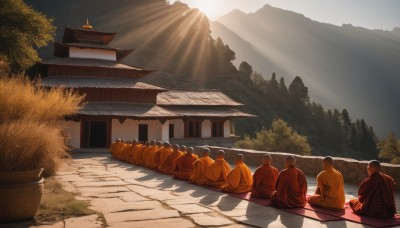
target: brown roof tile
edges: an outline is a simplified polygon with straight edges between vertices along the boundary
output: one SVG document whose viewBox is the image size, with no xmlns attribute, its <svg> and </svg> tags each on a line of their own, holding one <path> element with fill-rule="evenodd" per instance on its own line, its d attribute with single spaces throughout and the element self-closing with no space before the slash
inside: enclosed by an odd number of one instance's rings
<svg viewBox="0 0 400 228">
<path fill-rule="evenodd" d="M 200 105 L 207 106 L 239 106 L 244 105 L 235 101 L 223 93 L 219 91 L 201 90 L 195 91 L 197 90 L 171 90 L 158 94 L 157 99 L 157 105 L 171 105 L 188 106 L 192 105 L 196 106 Z"/>
</svg>

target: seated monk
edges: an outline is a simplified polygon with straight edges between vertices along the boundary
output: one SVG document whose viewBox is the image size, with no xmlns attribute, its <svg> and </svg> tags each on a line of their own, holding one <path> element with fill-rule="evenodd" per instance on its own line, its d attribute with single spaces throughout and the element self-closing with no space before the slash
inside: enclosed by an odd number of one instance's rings
<svg viewBox="0 0 400 228">
<path fill-rule="evenodd" d="M 349 202 L 350 206 L 356 214 L 361 215 L 380 218 L 393 218 L 396 213 L 396 208 L 394 196 L 394 186 L 395 184 L 393 178 L 388 175 L 381 173 L 380 170 L 381 169 L 380 162 L 376 160 L 373 160 L 368 163 L 367 170 L 369 177 L 364 179 L 360 185 L 358 193 L 358 199 L 354 199 Z"/>
<path fill-rule="evenodd" d="M 141 148 L 141 144 L 138 143 L 138 140 L 134 139 L 133 141 L 132 139 L 132 144 L 131 148 L 128 152 L 126 156 L 125 161 L 131 164 L 133 164 L 133 156 L 136 150 L 139 150 L 137 149 Z"/>
<path fill-rule="evenodd" d="M 204 148 L 202 152 L 203 156 L 202 158 L 196 160 L 193 165 L 194 167 L 193 175 L 190 178 L 191 183 L 197 184 L 199 185 L 203 185 L 207 183 L 206 171 L 209 165 L 213 163 L 215 161 L 209 157 L 210 150 L 208 148 Z"/>
<path fill-rule="evenodd" d="M 116 139 L 116 142 L 111 144 L 110 148 L 111 154 L 113 158 L 117 158 L 116 157 L 117 146 L 118 148 L 121 143 L 123 141 L 120 139 Z"/>
<path fill-rule="evenodd" d="M 123 151 L 126 146 L 128 145 L 127 142 L 124 141 L 124 139 L 121 139 L 121 143 L 118 145 L 116 145 L 116 149 L 115 156 L 116 159 L 121 160 L 122 158 Z"/>
<path fill-rule="evenodd" d="M 278 169 L 277 169 L 271 165 L 272 161 L 272 157 L 268 154 L 264 154 L 266 155 L 263 155 L 263 165 L 257 168 L 257 169 L 253 175 L 253 183 L 251 191 L 251 197 L 256 198 L 265 198 L 269 199 L 274 191 L 276 191 L 275 187 L 276 183 L 279 173 Z"/>
<path fill-rule="evenodd" d="M 184 155 L 181 156 L 175 160 L 174 170 L 173 177 L 177 179 L 184 180 L 189 180 L 191 176 L 193 173 L 193 165 L 194 161 L 196 161 L 198 157 L 197 156 L 193 154 L 195 150 L 191 147 L 189 147 Z"/>
<path fill-rule="evenodd" d="M 292 208 L 300 208 L 306 206 L 307 183 L 303 172 L 295 167 L 295 158 L 292 156 L 287 156 L 285 161 L 286 169 L 282 170 L 279 175 L 277 180 L 276 187 L 276 191 L 272 193 L 271 198 L 271 202 L 275 205 L 279 207 Z"/>
<path fill-rule="evenodd" d="M 311 205 L 325 208 L 337 210 L 344 209 L 345 199 L 344 186 L 344 182 L 342 174 L 340 172 L 333 168 L 334 162 L 332 157 L 328 156 L 323 159 L 323 165 L 324 171 L 320 172 L 317 177 L 317 187 L 314 195 L 313 195 L 308 199 L 308 203 Z"/>
<path fill-rule="evenodd" d="M 183 153 L 179 151 L 179 145 L 175 144 L 174 146 L 173 144 L 173 152 L 168 155 L 164 162 L 164 163 L 159 166 L 159 171 L 162 173 L 169 175 L 173 175 L 175 166 L 175 160 L 183 155 Z"/>
<path fill-rule="evenodd" d="M 250 170 L 246 165 L 244 162 L 244 158 L 243 154 L 237 154 L 235 162 L 236 166 L 228 173 L 227 178 L 227 183 L 221 187 L 221 190 L 225 192 L 238 193 L 243 193 L 251 191 L 252 183 L 253 183 L 252 174 Z"/>
<path fill-rule="evenodd" d="M 126 144 L 122 149 L 120 155 L 120 159 L 118 160 L 125 161 L 126 161 L 127 158 L 131 149 L 132 149 L 132 142 L 130 139 L 129 142 L 128 140 Z"/>
<path fill-rule="evenodd" d="M 148 157 L 147 164 L 146 162 L 146 167 L 151 168 L 151 169 L 158 168 L 159 164 L 160 156 L 159 155 L 160 151 L 164 148 L 163 143 L 161 141 L 157 141 L 156 146 L 157 149 L 151 152 L 149 156 Z M 155 167 L 154 168 L 155 163 L 158 163 L 158 165 Z"/>
<path fill-rule="evenodd" d="M 222 150 L 218 150 L 216 160 L 211 164 L 209 166 L 206 171 L 207 182 L 206 185 L 219 188 L 226 184 L 227 179 L 227 175 L 231 170 L 230 166 L 229 165 L 224 158 L 225 152 Z"/>
<path fill-rule="evenodd" d="M 157 149 L 156 142 L 157 141 L 153 140 L 151 141 L 150 142 L 150 146 L 143 151 L 140 159 L 138 163 L 138 165 L 146 166 L 146 163 L 151 152 Z"/>
<path fill-rule="evenodd" d="M 145 150 L 147 150 L 150 145 L 150 142 L 148 141 L 146 141 L 142 147 L 136 152 L 137 153 L 133 155 L 133 160 L 135 165 L 139 165 L 143 163 L 143 161 L 141 161 L 142 157 L 142 153 L 143 154 Z"/>
<path fill-rule="evenodd" d="M 168 145 L 169 143 L 169 149 L 160 151 L 160 166 L 159 165 L 158 170 L 163 163 L 164 164 L 165 161 L 169 154 L 173 152 L 172 146 L 169 142 Z"/>
<path fill-rule="evenodd" d="M 180 148 L 180 152 L 181 150 L 182 154 L 185 154 L 186 152 L 186 146 L 185 145 L 181 145 Z"/>
</svg>

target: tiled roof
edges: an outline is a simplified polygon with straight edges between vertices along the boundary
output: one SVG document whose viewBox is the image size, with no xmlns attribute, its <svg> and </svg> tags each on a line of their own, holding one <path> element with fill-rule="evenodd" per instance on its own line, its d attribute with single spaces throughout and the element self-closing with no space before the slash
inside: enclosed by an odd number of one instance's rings
<svg viewBox="0 0 400 228">
<path fill-rule="evenodd" d="M 195 91 L 197 90 L 171 90 L 158 94 L 157 99 L 157 105 L 170 105 L 189 106 L 193 105 L 198 106 L 198 105 L 211 106 L 241 106 L 242 104 L 237 102 L 233 100 L 223 93 L 219 91 L 201 90 Z"/>
</svg>

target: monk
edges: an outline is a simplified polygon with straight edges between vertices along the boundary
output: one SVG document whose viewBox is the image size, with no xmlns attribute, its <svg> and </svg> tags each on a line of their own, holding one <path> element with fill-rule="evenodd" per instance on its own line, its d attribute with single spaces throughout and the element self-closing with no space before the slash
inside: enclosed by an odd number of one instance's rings
<svg viewBox="0 0 400 228">
<path fill-rule="evenodd" d="M 229 166 L 228 162 L 224 159 L 225 153 L 223 150 L 219 150 L 217 153 L 216 161 L 215 159 L 214 163 L 210 164 L 206 171 L 207 182 L 206 185 L 218 188 L 220 188 L 227 183 L 227 175 L 231 170 L 230 166 Z"/>
<path fill-rule="evenodd" d="M 193 175 L 190 178 L 190 182 L 195 184 L 202 185 L 206 184 L 207 182 L 206 171 L 209 165 L 213 163 L 215 161 L 209 157 L 210 151 L 208 148 L 204 148 L 202 152 L 203 157 L 199 159 L 196 160 L 193 165 L 194 167 Z"/>
<path fill-rule="evenodd" d="M 164 163 L 160 165 L 159 170 L 162 173 L 169 175 L 173 175 L 174 173 L 175 164 L 175 160 L 183 155 L 183 154 L 180 150 L 180 149 L 179 145 L 175 144 L 174 146 L 173 144 L 173 152 L 168 155 Z"/>
<path fill-rule="evenodd" d="M 245 193 L 251 191 L 253 181 L 251 172 L 244 162 L 244 158 L 243 154 L 237 154 L 236 157 L 235 162 L 236 166 L 228 173 L 227 178 L 227 183 L 221 187 L 221 190 L 225 192 L 236 193 Z"/>
<path fill-rule="evenodd" d="M 116 139 L 116 142 L 111 144 L 110 148 L 112 157 L 116 158 L 116 153 L 118 146 L 119 148 L 122 143 L 122 140 L 120 139 Z"/>
<path fill-rule="evenodd" d="M 334 161 L 332 157 L 328 156 L 323 159 L 323 165 L 324 171 L 320 172 L 317 177 L 317 187 L 314 195 L 313 195 L 308 199 L 308 203 L 311 205 L 325 208 L 337 210 L 344 209 L 345 200 L 344 185 L 344 180 L 342 174 L 333 167 Z"/>
<path fill-rule="evenodd" d="M 133 156 L 133 160 L 135 165 L 140 165 L 142 162 L 142 155 L 146 149 L 150 146 L 150 142 L 148 141 L 146 141 L 142 147 L 138 150 L 137 151 Z"/>
<path fill-rule="evenodd" d="M 119 160 L 121 160 L 123 151 L 126 146 L 128 145 L 127 142 L 123 141 L 125 140 L 123 139 L 122 138 L 120 144 L 117 144 L 115 147 L 115 158 Z"/>
<path fill-rule="evenodd" d="M 158 163 L 157 167 L 158 169 L 159 163 L 159 155 L 160 151 L 164 148 L 163 143 L 161 141 L 157 141 L 156 146 L 157 149 L 152 151 L 152 152 L 149 154 L 148 159 L 146 162 L 146 167 L 153 169 L 156 167 L 154 167 L 155 162 Z"/>
<path fill-rule="evenodd" d="M 276 191 L 272 193 L 271 198 L 271 202 L 275 205 L 279 207 L 292 208 L 300 208 L 305 206 L 306 202 L 307 184 L 305 176 L 301 170 L 296 168 L 295 165 L 296 162 L 294 156 L 287 156 L 285 160 L 286 169 L 282 170 L 279 175 L 277 180 L 276 187 Z"/>
<path fill-rule="evenodd" d="M 274 191 L 276 191 L 275 187 L 276 183 L 279 173 L 278 169 L 274 167 L 271 165 L 272 161 L 272 157 L 268 154 L 264 154 L 262 159 L 263 165 L 257 168 L 257 169 L 253 175 L 253 183 L 251 191 L 251 197 L 256 198 L 262 198 L 269 199 Z"/>
<path fill-rule="evenodd" d="M 147 149 L 146 148 L 143 152 L 141 156 L 141 159 L 140 159 L 138 164 L 144 166 L 146 166 L 146 163 L 150 154 L 153 152 L 151 151 L 157 150 L 156 142 L 157 141 L 153 140 L 151 142 L 150 140 L 150 145 Z"/>
<path fill-rule="evenodd" d="M 380 162 L 376 160 L 371 160 L 367 166 L 368 178 L 364 179 L 360 185 L 358 193 L 358 199 L 350 200 L 349 204 L 350 206 L 356 214 L 361 215 L 380 218 L 391 218 L 395 216 L 396 212 L 396 208 L 394 196 L 394 187 L 395 183 L 392 177 L 389 176 L 380 172 L 381 168 Z"/>
<path fill-rule="evenodd" d="M 181 145 L 180 147 L 180 151 L 184 154 L 186 153 L 186 146 L 185 145 Z"/>
<path fill-rule="evenodd" d="M 132 140 L 128 140 L 128 142 L 126 144 L 122 149 L 120 155 L 119 160 L 124 161 L 126 161 L 127 158 L 129 153 L 132 148 L 132 142 L 133 142 Z"/>
<path fill-rule="evenodd" d="M 133 157 L 137 150 L 139 150 L 142 146 L 143 145 L 139 144 L 137 139 L 133 139 L 135 140 L 132 140 L 132 145 L 130 150 L 126 156 L 126 162 L 131 163 L 129 164 L 133 164 L 133 159 L 134 159 Z"/>
<path fill-rule="evenodd" d="M 196 161 L 198 157 L 197 156 L 193 154 L 195 150 L 191 147 L 189 147 L 184 155 L 181 156 L 175 160 L 174 170 L 173 177 L 177 179 L 184 180 L 189 180 L 190 178 L 193 174 L 193 169 L 194 171 L 193 165 L 194 161 Z"/>
<path fill-rule="evenodd" d="M 155 153 L 160 149 L 159 146 L 159 145 L 162 146 L 162 144 L 157 145 L 157 141 L 153 140 L 150 143 L 150 147 L 147 152 L 147 153 L 144 158 L 144 166 L 150 168 L 150 161 L 152 155 L 153 157 L 153 153 Z"/>
</svg>

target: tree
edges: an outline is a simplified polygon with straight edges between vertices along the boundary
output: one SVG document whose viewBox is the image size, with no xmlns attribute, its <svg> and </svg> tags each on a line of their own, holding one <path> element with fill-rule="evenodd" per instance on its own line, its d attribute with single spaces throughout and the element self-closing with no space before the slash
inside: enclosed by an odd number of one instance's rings
<svg viewBox="0 0 400 228">
<path fill-rule="evenodd" d="M 245 61 L 244 61 L 240 64 L 239 68 L 239 72 L 242 77 L 243 78 L 250 79 L 253 72 L 253 69 L 251 65 Z"/>
<path fill-rule="evenodd" d="M 307 137 L 300 135 L 290 127 L 288 125 L 286 122 L 280 119 L 273 120 L 270 130 L 263 129 L 257 133 L 255 138 L 251 138 L 247 135 L 244 139 L 237 142 L 236 146 L 242 148 L 246 148 L 259 150 L 276 151 L 293 153 L 298 154 L 307 155 L 311 154 L 311 148 L 307 141 Z"/>
<path fill-rule="evenodd" d="M 305 103 L 309 102 L 308 88 L 305 86 L 302 80 L 299 76 L 296 76 L 292 82 L 289 86 L 289 90 L 288 88 L 289 93 L 293 98 L 298 99 L 303 102 Z"/>
<path fill-rule="evenodd" d="M 53 19 L 49 19 L 44 15 L 34 10 L 30 7 L 22 0 L 2 0 L 0 3 L 0 26 L 1 30 L 0 35 L 0 59 L 5 59 L 10 66 L 11 70 L 16 71 L 27 69 L 40 59 L 35 48 L 41 47 L 47 45 L 49 41 L 52 41 L 54 36 L 55 28 L 52 24 Z"/>
<path fill-rule="evenodd" d="M 377 145 L 377 146 L 379 150 L 379 157 L 381 158 L 388 159 L 391 163 L 396 164 L 400 164 L 400 139 L 397 139 L 395 134 L 394 133 L 390 133 L 386 138 L 379 141 Z"/>
<path fill-rule="evenodd" d="M 279 92 L 281 96 L 281 98 L 285 98 L 287 97 L 289 93 L 288 92 L 287 85 L 286 87 L 285 81 L 283 77 L 280 78 L 279 87 Z"/>
</svg>

